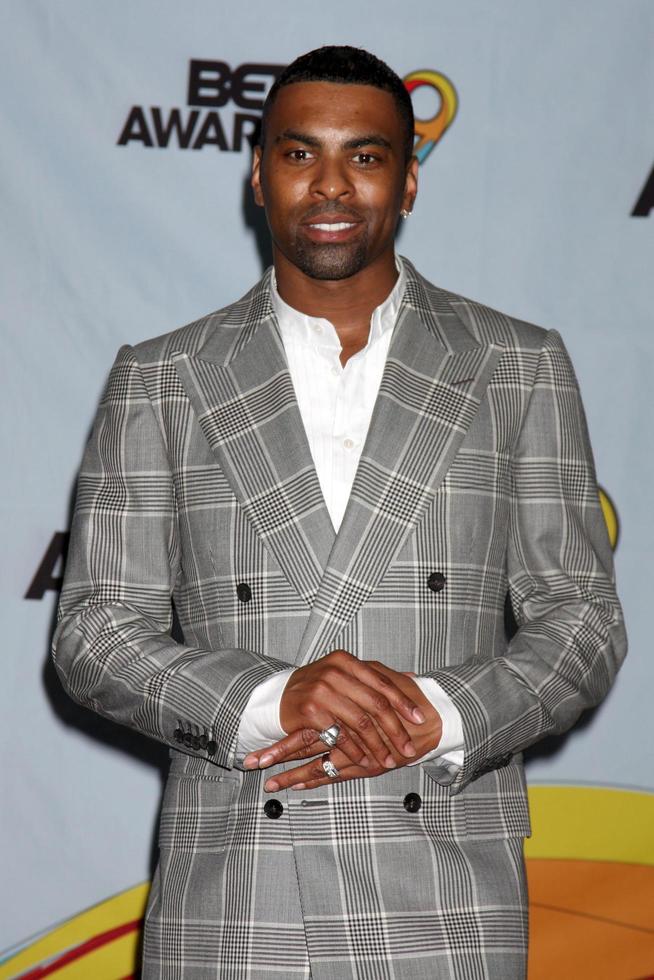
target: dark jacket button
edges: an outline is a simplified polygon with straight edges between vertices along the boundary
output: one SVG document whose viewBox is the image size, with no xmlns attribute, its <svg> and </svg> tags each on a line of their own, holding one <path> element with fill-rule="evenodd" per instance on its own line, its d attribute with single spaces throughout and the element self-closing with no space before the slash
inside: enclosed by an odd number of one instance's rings
<svg viewBox="0 0 654 980">
<path fill-rule="evenodd" d="M 183 738 L 183 742 L 185 746 L 189 748 L 193 746 L 193 740 L 194 736 L 189 732 L 185 732 Z"/>
<path fill-rule="evenodd" d="M 209 755 L 217 755 L 217 743 L 213 740 L 209 740 L 206 746 L 206 750 Z"/>
<path fill-rule="evenodd" d="M 408 793 L 403 800 L 403 805 L 406 811 L 410 813 L 415 813 L 419 811 L 422 805 L 422 801 L 420 795 L 416 793 Z"/>
<path fill-rule="evenodd" d="M 246 583 L 239 583 L 236 588 L 237 596 L 242 603 L 246 603 L 250 601 L 252 597 L 252 592 L 250 586 Z"/>
<path fill-rule="evenodd" d="M 180 729 L 179 727 L 175 729 L 174 734 L 174 738 L 176 742 L 180 742 L 183 741 L 184 734 L 181 728 Z"/>
<path fill-rule="evenodd" d="M 193 735 L 192 740 L 192 748 L 196 751 L 200 749 L 200 739 L 197 735 Z"/>
<path fill-rule="evenodd" d="M 276 799 L 269 799 L 264 805 L 264 814 L 270 819 L 278 819 L 282 814 L 284 809 L 282 803 Z"/>
<path fill-rule="evenodd" d="M 441 591 L 445 587 L 446 579 L 442 573 L 438 572 L 433 572 L 428 576 L 427 583 L 429 589 L 436 593 Z"/>
<path fill-rule="evenodd" d="M 205 733 L 199 737 L 199 745 L 202 750 L 206 749 L 208 744 L 208 737 L 206 733 Z"/>
</svg>

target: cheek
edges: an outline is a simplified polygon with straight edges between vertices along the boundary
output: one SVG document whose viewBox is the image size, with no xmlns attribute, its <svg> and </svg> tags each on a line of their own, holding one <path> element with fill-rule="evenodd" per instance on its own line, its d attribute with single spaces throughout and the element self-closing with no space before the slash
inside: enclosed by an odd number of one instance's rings
<svg viewBox="0 0 654 980">
<path fill-rule="evenodd" d="M 267 198 L 271 215 L 285 226 L 293 223 L 295 219 L 301 215 L 302 210 L 306 208 L 306 196 L 303 190 L 296 182 L 290 185 L 286 184 L 282 187 L 272 188 Z"/>
<path fill-rule="evenodd" d="M 403 194 L 401 190 L 390 189 L 386 188 L 370 188 L 365 196 L 361 196 L 363 205 L 368 208 L 375 224 L 381 226 L 394 223 L 395 217 L 402 205 Z"/>
</svg>

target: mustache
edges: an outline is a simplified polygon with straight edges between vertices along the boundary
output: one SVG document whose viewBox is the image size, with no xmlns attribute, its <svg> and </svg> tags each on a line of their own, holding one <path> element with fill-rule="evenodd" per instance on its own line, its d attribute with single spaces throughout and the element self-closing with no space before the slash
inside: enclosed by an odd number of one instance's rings
<svg viewBox="0 0 654 980">
<path fill-rule="evenodd" d="M 337 216 L 343 220 L 355 222 L 362 221 L 362 217 L 356 210 L 348 208 L 343 205 L 335 202 L 325 204 L 317 205 L 307 211 L 302 218 L 301 223 L 305 224 L 313 222 L 316 218 L 320 218 L 324 216 Z"/>
</svg>

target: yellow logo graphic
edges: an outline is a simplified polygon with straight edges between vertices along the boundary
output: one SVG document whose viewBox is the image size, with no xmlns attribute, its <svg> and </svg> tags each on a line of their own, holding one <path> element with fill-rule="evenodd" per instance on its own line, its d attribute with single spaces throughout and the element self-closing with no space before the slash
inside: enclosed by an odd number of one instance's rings
<svg viewBox="0 0 654 980">
<path fill-rule="evenodd" d="M 612 500 L 604 489 L 600 486 L 599 491 L 600 502 L 602 510 L 607 527 L 610 543 L 613 550 L 616 549 L 619 537 L 619 522 L 617 512 L 614 504 Z"/>
<path fill-rule="evenodd" d="M 439 108 L 436 114 L 430 119 L 415 119 L 415 128 L 416 140 L 414 151 L 420 164 L 422 164 L 453 121 L 456 115 L 458 104 L 458 97 L 453 84 L 446 76 L 433 70 L 425 69 L 411 72 L 402 80 L 410 95 L 420 86 L 427 86 L 435 90 L 439 98 Z"/>
</svg>

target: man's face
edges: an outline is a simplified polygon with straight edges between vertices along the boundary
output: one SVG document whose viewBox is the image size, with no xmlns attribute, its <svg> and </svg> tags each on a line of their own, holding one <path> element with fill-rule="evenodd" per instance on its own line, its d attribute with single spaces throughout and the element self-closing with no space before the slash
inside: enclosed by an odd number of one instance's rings
<svg viewBox="0 0 654 980">
<path fill-rule="evenodd" d="M 393 252 L 394 237 L 401 208 L 412 209 L 417 187 L 417 160 L 405 164 L 403 123 L 392 94 L 371 86 L 313 82 L 291 84 L 281 89 L 274 103 L 267 122 L 264 150 L 255 149 L 252 182 L 256 203 L 265 207 L 277 259 L 280 255 L 311 278 L 325 280 L 345 279 Z"/>
</svg>

